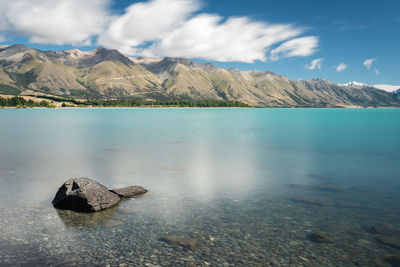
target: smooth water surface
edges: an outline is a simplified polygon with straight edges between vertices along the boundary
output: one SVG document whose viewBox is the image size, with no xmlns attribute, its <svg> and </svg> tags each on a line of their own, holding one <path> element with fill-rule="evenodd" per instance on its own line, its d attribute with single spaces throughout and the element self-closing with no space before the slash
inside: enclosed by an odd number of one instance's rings
<svg viewBox="0 0 400 267">
<path fill-rule="evenodd" d="M 0 266 L 117 266 L 121 264 L 129 266 L 283 266 L 291 265 L 320 266 L 391 266 L 386 257 L 400 253 L 397 247 L 382 240 L 382 234 L 373 230 L 376 225 L 392 231 L 400 230 L 400 109 L 50 109 L 18 109 L 14 110 L 0 110 Z M 141 197 L 124 201 L 117 207 L 100 213 L 86 214 L 55 210 L 50 203 L 60 185 L 70 177 L 90 177 L 111 188 L 140 184 L 150 191 Z M 190 237 L 201 241 L 201 247 L 193 250 L 163 241 L 164 236 Z M 315 242 L 309 237 L 311 233 L 324 233 L 335 241 L 328 243 Z"/>
</svg>

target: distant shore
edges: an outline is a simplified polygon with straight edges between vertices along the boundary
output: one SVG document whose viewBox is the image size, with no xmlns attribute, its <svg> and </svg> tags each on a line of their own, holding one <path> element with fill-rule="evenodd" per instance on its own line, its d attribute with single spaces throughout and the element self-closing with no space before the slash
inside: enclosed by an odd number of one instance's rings
<svg viewBox="0 0 400 267">
<path fill-rule="evenodd" d="M 315 107 L 311 106 L 305 107 L 191 107 L 169 106 L 146 106 L 126 107 L 120 106 L 122 107 L 112 106 L 108 107 L 100 106 L 90 107 L 92 106 L 80 107 L 79 106 L 73 107 L 18 107 L 12 106 L 14 107 L 0 107 L 0 110 L 5 109 L 3 110 L 16 109 L 49 109 L 62 110 L 60 109 L 66 110 L 71 109 L 112 109 L 396 109 L 400 108 L 400 107 L 386 107 L 388 106 L 380 107 L 373 107 L 351 106 L 326 107 Z"/>
<path fill-rule="evenodd" d="M 15 95 L 0 95 L 0 107 L 31 108 L 41 107 L 42 108 L 95 108 L 99 107 L 122 108 L 126 107 L 129 108 L 141 108 L 146 107 L 153 108 L 178 107 L 185 108 L 189 107 L 198 108 L 213 108 L 236 107 L 245 108 L 250 107 L 249 105 L 238 101 L 222 100 L 216 100 L 212 99 L 206 100 L 195 100 L 181 99 L 169 100 L 139 99 L 132 98 L 130 99 L 83 99 L 65 98 L 56 96 L 48 95 L 35 96 L 31 95 L 27 96 Z"/>
<path fill-rule="evenodd" d="M 244 103 L 237 101 L 211 100 L 153 100 L 131 99 L 83 99 L 65 98 L 49 95 L 41 95 L 37 96 L 29 95 L 4 95 L 0 94 L 0 109 L 19 109 L 32 108 L 36 109 L 41 108 L 66 109 L 119 109 L 149 109 L 182 108 L 186 109 L 211 108 L 343 108 L 352 109 L 375 108 L 400 108 L 396 106 L 359 106 L 353 105 L 309 106 L 282 106 L 278 107 L 270 106 L 250 106 Z"/>
</svg>

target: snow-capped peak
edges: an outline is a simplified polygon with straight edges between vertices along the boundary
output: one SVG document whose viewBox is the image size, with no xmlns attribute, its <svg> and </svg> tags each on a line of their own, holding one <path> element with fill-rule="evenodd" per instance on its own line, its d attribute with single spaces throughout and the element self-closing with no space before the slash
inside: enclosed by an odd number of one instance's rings
<svg viewBox="0 0 400 267">
<path fill-rule="evenodd" d="M 361 82 L 352 81 L 350 82 L 349 82 L 345 84 L 341 84 L 339 85 L 345 86 L 360 87 L 368 86 L 368 84 L 361 83 Z"/>
</svg>

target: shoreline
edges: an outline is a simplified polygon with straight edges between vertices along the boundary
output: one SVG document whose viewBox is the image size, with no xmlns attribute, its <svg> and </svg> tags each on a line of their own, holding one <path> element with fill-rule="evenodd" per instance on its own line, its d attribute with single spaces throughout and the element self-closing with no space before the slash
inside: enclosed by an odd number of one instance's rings
<svg viewBox="0 0 400 267">
<path fill-rule="evenodd" d="M 127 107 L 81 107 L 75 106 L 77 107 L 0 107 L 0 110 L 15 109 L 23 109 L 21 110 L 30 109 L 44 109 L 49 110 L 53 109 L 57 110 L 66 109 L 66 110 L 70 109 L 340 109 L 396 109 L 400 108 L 400 107 L 373 107 L 351 106 L 329 107 L 190 107 L 168 106 L 149 106 Z"/>
</svg>

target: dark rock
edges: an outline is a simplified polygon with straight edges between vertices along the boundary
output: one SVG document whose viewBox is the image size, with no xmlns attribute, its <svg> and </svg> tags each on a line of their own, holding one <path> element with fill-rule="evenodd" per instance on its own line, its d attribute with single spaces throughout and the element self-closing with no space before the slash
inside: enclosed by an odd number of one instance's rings
<svg viewBox="0 0 400 267">
<path fill-rule="evenodd" d="M 331 243 L 335 241 L 335 239 L 323 233 L 313 233 L 309 235 L 308 234 L 307 238 L 312 241 L 314 242 L 323 243 Z"/>
<path fill-rule="evenodd" d="M 167 236 L 162 238 L 161 239 L 161 240 L 167 243 L 174 245 L 178 245 L 183 247 L 184 248 L 194 250 L 200 248 L 201 242 L 201 240 L 190 238 L 181 237 L 175 236 Z"/>
<path fill-rule="evenodd" d="M 110 191 L 103 185 L 95 181 L 88 178 L 72 178 L 65 182 L 59 189 L 55 197 L 52 202 L 54 207 L 60 209 L 65 209 L 77 211 L 89 212 L 98 211 L 109 208 L 115 205 L 120 201 L 120 197 L 116 194 Z"/>
<path fill-rule="evenodd" d="M 393 266 L 396 267 L 400 267 L 400 255 L 392 255 L 394 256 L 387 257 L 384 259 L 388 262 Z"/>
<path fill-rule="evenodd" d="M 400 238 L 387 236 L 378 235 L 377 237 L 376 237 L 378 241 L 386 245 L 396 248 L 400 248 Z"/>
<path fill-rule="evenodd" d="M 131 186 L 125 188 L 110 190 L 110 191 L 120 196 L 121 197 L 131 197 L 142 194 L 146 193 L 147 191 L 146 189 L 140 186 Z"/>
<path fill-rule="evenodd" d="M 295 197 L 290 199 L 292 201 L 305 204 L 321 206 L 328 206 L 332 205 L 331 203 L 323 200 L 317 199 L 307 198 L 299 197 Z"/>
</svg>

